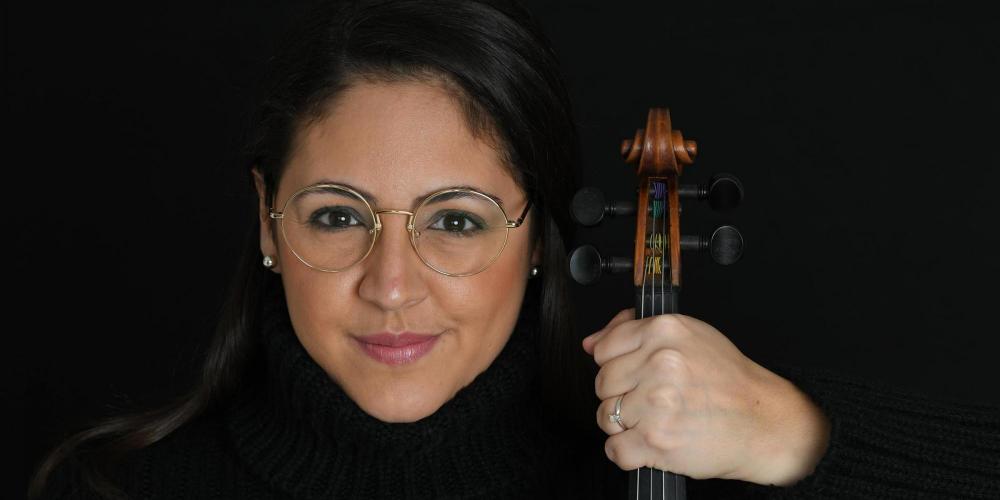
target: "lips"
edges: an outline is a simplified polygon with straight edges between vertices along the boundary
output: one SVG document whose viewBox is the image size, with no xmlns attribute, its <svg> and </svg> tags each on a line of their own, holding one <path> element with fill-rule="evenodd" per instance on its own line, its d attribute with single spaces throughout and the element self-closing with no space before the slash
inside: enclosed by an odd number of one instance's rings
<svg viewBox="0 0 1000 500">
<path fill-rule="evenodd" d="M 414 362 L 430 352 L 435 346 L 440 335 L 419 334 L 411 332 L 403 332 L 399 334 L 394 334 L 387 332 L 382 332 L 376 334 L 355 338 L 362 351 L 370 357 L 375 360 L 388 365 L 402 365 Z"/>
<path fill-rule="evenodd" d="M 376 334 L 359 337 L 359 340 L 364 343 L 392 347 L 399 347 L 423 343 L 435 337 L 435 335 L 419 334 L 411 332 L 403 332 L 399 334 L 394 334 L 387 332 L 382 332 Z"/>
</svg>

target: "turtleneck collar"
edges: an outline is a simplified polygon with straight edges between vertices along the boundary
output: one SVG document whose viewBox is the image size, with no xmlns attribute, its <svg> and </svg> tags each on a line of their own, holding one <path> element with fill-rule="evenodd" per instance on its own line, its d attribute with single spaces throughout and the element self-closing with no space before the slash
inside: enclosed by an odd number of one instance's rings
<svg viewBox="0 0 1000 500">
<path fill-rule="evenodd" d="M 365 413 L 306 352 L 292 328 L 279 278 L 265 295 L 262 304 L 259 337 L 265 363 L 263 380 L 227 410 L 227 428 L 240 458 L 249 469 L 276 488 L 299 498 L 433 498 L 493 496 L 514 486 L 530 491 L 544 476 L 548 436 L 532 417 L 531 399 L 535 385 L 537 355 L 532 340 L 537 317 L 527 300 L 511 337 L 494 362 L 434 414 L 413 423 L 385 423 Z"/>
</svg>

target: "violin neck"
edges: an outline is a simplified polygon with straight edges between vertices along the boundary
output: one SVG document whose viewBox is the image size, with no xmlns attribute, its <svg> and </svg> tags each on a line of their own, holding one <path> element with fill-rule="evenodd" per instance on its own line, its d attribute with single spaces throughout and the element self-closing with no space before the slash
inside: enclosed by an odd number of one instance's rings
<svg viewBox="0 0 1000 500">
<path fill-rule="evenodd" d="M 648 283 L 644 286 L 640 285 L 635 287 L 635 318 L 640 319 L 656 315 L 678 313 L 678 304 L 680 288 L 668 283 L 662 285 L 657 282 L 654 286 Z"/>
<path fill-rule="evenodd" d="M 685 476 L 646 467 L 640 469 L 629 471 L 629 484 L 628 499 L 633 500 L 686 500 L 686 485 Z"/>
<path fill-rule="evenodd" d="M 643 467 L 637 470 L 629 471 L 629 486 L 628 499 L 637 500 L 686 500 L 686 486 L 685 477 L 669 472 L 647 467 Z M 639 319 L 660 314 L 678 313 L 678 302 L 680 289 L 669 283 L 651 285 L 647 282 L 645 286 L 636 286 L 635 291 L 635 318 Z"/>
</svg>

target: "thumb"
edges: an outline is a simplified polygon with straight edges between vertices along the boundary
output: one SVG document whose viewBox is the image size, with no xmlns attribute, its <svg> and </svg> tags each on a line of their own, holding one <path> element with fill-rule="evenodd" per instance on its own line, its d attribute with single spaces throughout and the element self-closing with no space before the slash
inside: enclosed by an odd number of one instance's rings
<svg viewBox="0 0 1000 500">
<path fill-rule="evenodd" d="M 603 329 L 599 331 L 584 338 L 582 342 L 582 346 L 586 353 L 593 356 L 593 350 L 594 346 L 598 340 L 602 337 L 605 330 Z"/>
<path fill-rule="evenodd" d="M 614 317 L 610 320 L 608 324 L 600 330 L 584 338 L 582 342 L 582 347 L 588 354 L 593 355 L 593 347 L 606 333 L 622 322 L 630 320 L 634 318 L 634 308 L 629 308 L 621 311 Z"/>
</svg>

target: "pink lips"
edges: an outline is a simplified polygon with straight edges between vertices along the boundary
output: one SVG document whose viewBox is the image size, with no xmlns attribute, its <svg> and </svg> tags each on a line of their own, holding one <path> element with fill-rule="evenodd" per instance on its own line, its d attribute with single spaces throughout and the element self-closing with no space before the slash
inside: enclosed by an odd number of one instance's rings
<svg viewBox="0 0 1000 500">
<path fill-rule="evenodd" d="M 412 362 L 427 354 L 436 343 L 438 335 L 425 335 L 408 332 L 404 332 L 398 335 L 385 332 L 377 334 L 365 336 L 356 339 L 366 354 L 378 361 L 392 365 L 400 365 Z"/>
</svg>

